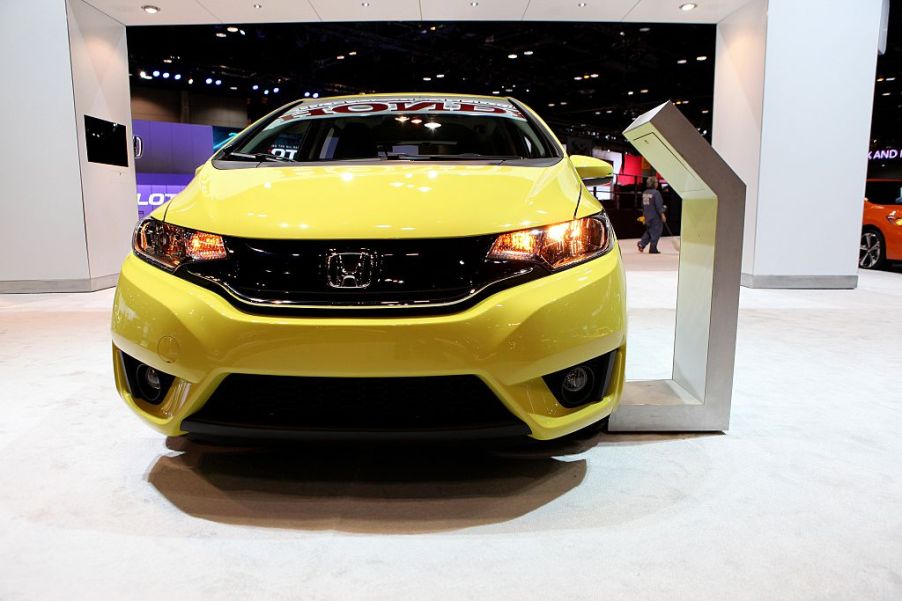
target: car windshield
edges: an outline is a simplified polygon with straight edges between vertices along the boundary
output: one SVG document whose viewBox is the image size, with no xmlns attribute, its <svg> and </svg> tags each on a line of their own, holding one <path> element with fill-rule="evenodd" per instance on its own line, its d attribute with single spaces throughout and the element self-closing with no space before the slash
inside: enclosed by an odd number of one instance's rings
<svg viewBox="0 0 902 601">
<path fill-rule="evenodd" d="M 217 158 L 231 160 L 315 162 L 359 160 L 488 160 L 540 159 L 556 156 L 546 136 L 537 130 L 516 106 L 504 100 L 421 98 L 375 98 L 304 102 L 293 106 L 239 139 Z"/>
</svg>

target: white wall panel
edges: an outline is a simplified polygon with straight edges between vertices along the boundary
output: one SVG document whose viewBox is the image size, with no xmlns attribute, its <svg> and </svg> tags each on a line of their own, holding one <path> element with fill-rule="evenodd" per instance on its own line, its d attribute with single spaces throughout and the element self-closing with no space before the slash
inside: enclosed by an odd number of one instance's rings
<svg viewBox="0 0 902 601">
<path fill-rule="evenodd" d="M 123 25 L 81 0 L 68 0 L 68 16 L 69 42 L 74 77 L 73 81 L 82 181 L 82 188 L 89 263 L 91 277 L 96 278 L 118 273 L 120 264 L 129 251 L 131 231 L 137 219 L 137 209 L 135 199 L 136 182 L 131 147 L 131 120 L 126 33 Z M 129 144 L 129 165 L 124 167 L 88 162 L 85 144 L 84 121 L 86 115 L 125 125 Z"/>
<path fill-rule="evenodd" d="M 845 0 L 769 0 L 767 38 L 756 233 L 753 270 L 746 279 L 754 285 L 826 286 L 847 287 L 855 284 L 874 87 L 882 0 L 856 0 L 853 11 Z"/>
<path fill-rule="evenodd" d="M 690 23 L 718 23 L 750 0 L 694 0 L 698 7 L 693 10 L 684 11 L 678 8 L 691 0 L 639 0 L 624 19 L 631 22 Z"/>
<path fill-rule="evenodd" d="M 0 57 L 0 69 L 4 82 L 0 102 L 0 128 L 5 142 L 0 145 L 0 288 L 10 289 L 3 281 L 62 280 L 83 279 L 89 276 L 83 222 L 78 156 L 65 7 L 60 0 L 30 0 L 26 2 L 0 2 L 0 38 L 4 47 Z"/>
<path fill-rule="evenodd" d="M 717 26 L 712 139 L 714 147 L 747 185 L 743 260 L 742 270 L 748 274 L 753 269 L 756 234 L 759 168 L 763 104 L 767 23 L 767 0 L 756 0 L 730 16 Z"/>
</svg>

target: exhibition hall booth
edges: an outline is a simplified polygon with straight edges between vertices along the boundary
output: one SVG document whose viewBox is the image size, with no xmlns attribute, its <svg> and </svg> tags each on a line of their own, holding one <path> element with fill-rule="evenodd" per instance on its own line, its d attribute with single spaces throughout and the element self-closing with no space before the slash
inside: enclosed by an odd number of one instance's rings
<svg viewBox="0 0 902 601">
<path fill-rule="evenodd" d="M 7 143 L 0 145 L 0 378 L 4 408 L 0 503 L 1 599 L 152 598 L 175 593 L 190 599 L 504 599 L 516 596 L 569 599 L 897 599 L 902 597 L 900 414 L 895 392 L 902 329 L 885 310 L 902 302 L 902 151 L 871 133 L 875 97 L 893 99 L 895 75 L 877 70 L 893 36 L 888 0 L 699 0 L 409 0 L 333 1 L 33 0 L 0 7 L 0 67 L 15 91 L 0 98 Z M 213 66 L 190 54 L 201 33 L 262 50 L 248 65 L 266 64 L 275 24 L 304 31 L 283 53 L 321 45 L 346 76 L 309 89 L 280 75 L 242 71 L 224 50 Z M 651 45 L 701 31 L 713 33 L 711 49 L 693 60 L 711 96 L 656 97 L 641 71 L 667 72 Z M 589 33 L 629 61 L 578 59 L 566 66 L 574 96 L 542 97 L 527 57 L 576 52 L 564 28 L 588 22 L 613 26 Z M 422 41 L 437 31 L 447 43 L 496 53 L 488 89 Z M 365 53 L 411 91 L 355 87 L 352 58 Z M 384 23 L 417 23 L 416 40 L 393 46 Z M 368 42 L 337 55 L 328 35 Z M 410 65 L 394 65 L 389 52 L 417 51 Z M 534 79 L 495 71 L 507 59 Z M 607 78 L 629 85 L 601 101 Z"/>
</svg>

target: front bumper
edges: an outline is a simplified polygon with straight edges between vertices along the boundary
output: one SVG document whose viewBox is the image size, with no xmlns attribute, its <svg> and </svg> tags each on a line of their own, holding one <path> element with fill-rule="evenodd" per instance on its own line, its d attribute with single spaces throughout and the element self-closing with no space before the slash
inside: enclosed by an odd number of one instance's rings
<svg viewBox="0 0 902 601">
<path fill-rule="evenodd" d="M 216 293 L 164 272 L 131 255 L 124 261 L 114 301 L 112 329 L 116 386 L 127 404 L 150 425 L 167 435 L 183 435 L 182 420 L 200 410 L 228 374 L 245 374 L 331 378 L 380 378 L 475 375 L 483 381 L 514 416 L 524 422 L 535 439 L 550 439 L 569 434 L 611 414 L 622 392 L 625 357 L 626 322 L 624 273 L 617 247 L 611 253 L 573 268 L 498 293 L 459 314 L 421 317 L 289 317 L 256 315 L 242 312 Z M 569 409 L 559 404 L 541 377 L 615 350 L 619 350 L 606 396 L 599 401 Z M 119 351 L 176 378 L 163 402 L 153 406 L 131 395 Z"/>
</svg>

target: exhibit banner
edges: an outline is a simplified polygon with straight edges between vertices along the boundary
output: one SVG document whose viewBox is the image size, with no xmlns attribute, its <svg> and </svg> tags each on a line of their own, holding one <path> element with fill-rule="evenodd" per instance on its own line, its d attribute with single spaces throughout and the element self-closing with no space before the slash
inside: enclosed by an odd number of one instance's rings
<svg viewBox="0 0 902 601">
<path fill-rule="evenodd" d="M 183 190 L 193 178 L 196 168 L 202 164 L 224 143 L 237 133 L 238 129 L 189 124 L 139 120 L 133 120 L 137 189 L 138 219 L 144 219 L 148 214 Z"/>
</svg>

